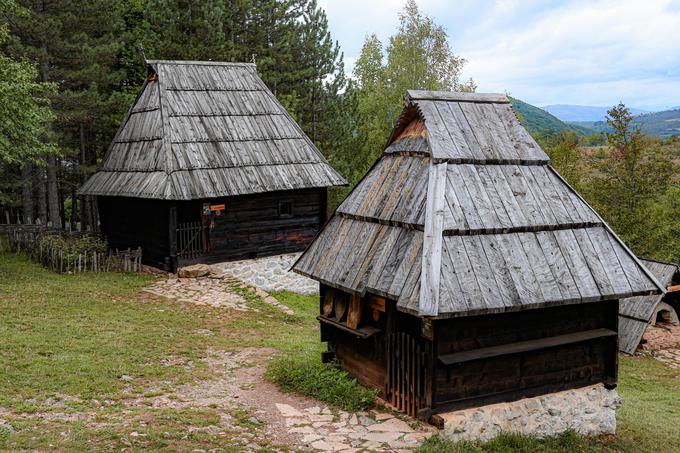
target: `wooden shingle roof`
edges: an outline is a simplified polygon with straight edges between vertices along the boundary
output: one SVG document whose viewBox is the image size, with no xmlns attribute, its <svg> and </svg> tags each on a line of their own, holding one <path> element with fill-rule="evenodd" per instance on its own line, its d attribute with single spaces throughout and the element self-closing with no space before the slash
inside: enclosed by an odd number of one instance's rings
<svg viewBox="0 0 680 453">
<path fill-rule="evenodd" d="M 492 313 L 659 293 L 662 287 L 592 209 L 551 167 L 549 158 L 518 121 L 505 95 L 409 91 L 405 100 L 406 106 L 381 158 L 345 200 L 293 269 L 297 272 L 354 294 L 374 293 L 397 301 L 398 310 L 420 315 L 444 317 Z"/>
<path fill-rule="evenodd" d="M 621 299 L 619 305 L 619 349 L 624 352 L 631 354 L 635 352 L 649 323 L 653 321 L 653 316 L 656 312 L 657 307 L 663 298 L 663 294 L 647 295 L 638 296 Z M 674 277 L 680 270 L 676 264 L 644 259 L 640 259 L 643 265 L 652 272 L 663 287 L 667 287 L 671 285 Z"/>
<path fill-rule="evenodd" d="M 233 63 L 167 61 L 148 61 L 149 76 L 113 141 L 100 171 L 91 177 L 80 190 L 80 194 L 183 200 L 239 195 L 271 191 L 344 185 L 346 181 L 329 165 L 320 152 L 285 110 L 258 76 L 254 64 Z"/>
</svg>

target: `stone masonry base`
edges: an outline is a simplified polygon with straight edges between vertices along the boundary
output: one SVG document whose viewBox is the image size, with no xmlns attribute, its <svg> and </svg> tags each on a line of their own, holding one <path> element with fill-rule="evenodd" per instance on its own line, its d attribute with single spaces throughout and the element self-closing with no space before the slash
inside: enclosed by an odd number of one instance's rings
<svg viewBox="0 0 680 453">
<path fill-rule="evenodd" d="M 252 286 L 260 288 L 268 292 L 286 290 L 302 294 L 319 294 L 318 282 L 288 271 L 302 253 L 292 253 L 254 259 L 219 263 L 212 266 L 228 276 L 237 278 Z"/>
<path fill-rule="evenodd" d="M 453 441 L 468 440 L 489 441 L 501 433 L 515 433 L 542 438 L 559 434 L 571 428 L 580 434 L 590 436 L 605 434 L 614 434 L 616 430 L 616 422 L 615 413 L 622 402 L 616 390 L 608 390 L 602 384 L 587 387 L 524 399 L 509 403 L 503 403 L 439 414 L 445 420 L 442 434 Z"/>
</svg>

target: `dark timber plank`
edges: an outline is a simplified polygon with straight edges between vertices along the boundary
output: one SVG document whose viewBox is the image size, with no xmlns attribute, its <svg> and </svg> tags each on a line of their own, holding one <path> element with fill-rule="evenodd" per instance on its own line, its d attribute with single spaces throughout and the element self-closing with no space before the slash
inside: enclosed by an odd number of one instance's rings
<svg viewBox="0 0 680 453">
<path fill-rule="evenodd" d="M 438 356 L 439 361 L 446 366 L 510 354 L 515 354 L 545 349 L 565 345 L 588 341 L 596 339 L 616 336 L 617 332 L 609 329 L 599 328 L 585 331 L 534 340 L 525 341 L 478 349 L 442 355 Z"/>
</svg>

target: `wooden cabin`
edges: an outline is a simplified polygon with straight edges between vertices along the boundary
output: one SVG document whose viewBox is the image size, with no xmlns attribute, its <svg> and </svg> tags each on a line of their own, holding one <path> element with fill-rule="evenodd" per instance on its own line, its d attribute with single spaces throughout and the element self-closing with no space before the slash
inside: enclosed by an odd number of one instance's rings
<svg viewBox="0 0 680 453">
<path fill-rule="evenodd" d="M 325 359 L 334 358 L 362 383 L 380 390 L 383 398 L 403 412 L 426 419 L 441 412 L 602 383 L 611 388 L 617 383 L 617 340 L 618 300 L 623 297 L 658 294 L 662 287 L 597 214 L 551 167 L 549 158 L 518 121 L 505 95 L 408 91 L 406 105 L 381 157 L 342 204 L 293 268 L 297 272 L 321 282 L 320 311 L 321 340 L 329 343 Z"/>
<path fill-rule="evenodd" d="M 677 323 L 680 312 L 680 269 L 677 264 L 645 259 L 640 259 L 644 266 L 655 275 L 660 284 L 668 290 L 665 294 L 644 295 L 621 299 L 619 309 L 619 350 L 629 354 L 634 354 L 639 345 L 648 326 L 660 322 Z"/>
<path fill-rule="evenodd" d="M 79 194 L 97 196 L 102 231 L 113 248 L 142 247 L 145 262 L 171 269 L 188 263 L 225 261 L 301 251 L 308 246 L 326 219 L 327 187 L 347 184 L 345 180 L 332 168 L 259 77 L 254 64 L 234 63 L 170 61 L 147 61 L 148 76 L 137 98 L 116 135 L 100 170 L 80 189 Z"/>
</svg>

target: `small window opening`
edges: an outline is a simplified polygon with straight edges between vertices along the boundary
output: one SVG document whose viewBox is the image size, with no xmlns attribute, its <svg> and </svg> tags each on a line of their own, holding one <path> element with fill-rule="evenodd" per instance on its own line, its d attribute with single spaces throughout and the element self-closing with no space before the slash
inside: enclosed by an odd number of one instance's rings
<svg viewBox="0 0 680 453">
<path fill-rule="evenodd" d="M 290 201 L 280 201 L 278 209 L 279 217 L 291 217 L 293 214 L 293 209 L 292 202 Z"/>
<path fill-rule="evenodd" d="M 671 324 L 673 321 L 673 319 L 670 311 L 666 310 L 661 310 L 657 312 L 656 324 Z"/>
</svg>

